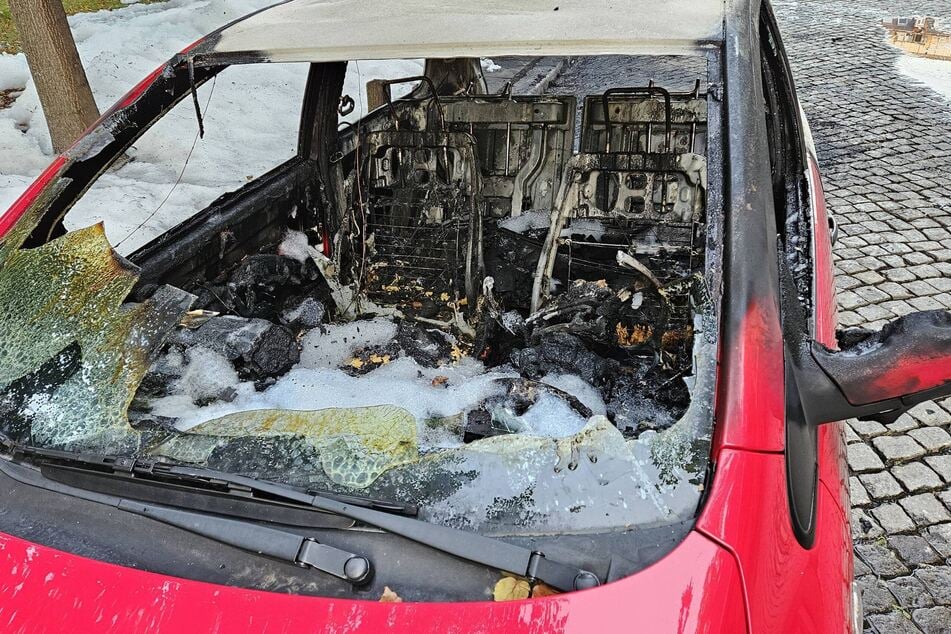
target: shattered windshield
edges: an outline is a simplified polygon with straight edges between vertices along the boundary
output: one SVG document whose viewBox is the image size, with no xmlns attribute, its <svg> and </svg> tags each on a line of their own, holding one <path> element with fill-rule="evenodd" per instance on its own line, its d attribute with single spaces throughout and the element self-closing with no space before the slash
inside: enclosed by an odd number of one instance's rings
<svg viewBox="0 0 951 634">
<path fill-rule="evenodd" d="M 67 216 L 65 234 L 35 248 L 21 248 L 42 214 L 42 202 L 0 244 L 0 425 L 9 438 L 42 447 L 177 461 L 299 485 L 415 503 L 425 520 L 499 534 L 608 531 L 681 522 L 694 516 L 703 489 L 711 434 L 719 278 L 709 244 L 717 239 L 712 190 L 721 185 L 707 167 L 709 141 L 719 135 L 708 127 L 707 59 L 685 57 L 569 58 L 552 82 L 527 86 L 533 76 L 519 59 L 405 61 L 393 72 L 384 62 L 316 65 L 294 76 L 270 75 L 275 94 L 241 98 L 263 65 L 241 66 L 241 81 L 211 80 L 170 112 L 179 125 L 155 125 L 103 173 Z M 150 134 L 187 136 L 177 156 L 152 150 Z M 238 161 L 257 147 L 253 171 L 245 175 Z M 117 253 L 115 244 L 144 228 L 148 238 L 139 237 Z M 192 155 L 210 172 L 199 178 L 188 170 Z M 201 116 L 209 138 L 191 134 Z M 174 220 L 161 220 L 166 203 L 174 207 Z M 106 125 L 141 125 L 128 117 Z M 258 130 L 256 146 L 241 135 Z M 231 193 L 208 195 L 221 184 Z"/>
</svg>

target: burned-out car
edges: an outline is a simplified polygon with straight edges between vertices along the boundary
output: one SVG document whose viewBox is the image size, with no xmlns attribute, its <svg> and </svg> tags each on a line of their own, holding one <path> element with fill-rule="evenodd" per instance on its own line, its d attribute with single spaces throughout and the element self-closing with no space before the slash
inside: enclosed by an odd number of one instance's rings
<svg viewBox="0 0 951 634">
<path fill-rule="evenodd" d="M 843 438 L 838 420 L 854 416 L 891 420 L 916 403 L 951 392 L 951 317 L 943 310 L 910 315 L 878 331 L 836 331 L 830 230 L 812 145 L 769 4 L 709 1 L 637 2 L 623 11 L 582 2 L 479 6 L 402 2 L 397 10 L 347 1 L 290 0 L 238 21 L 195 43 L 143 81 L 49 168 L 0 221 L 0 429 L 3 433 L 0 602 L 12 628 L 393 631 L 596 631 L 638 621 L 652 631 L 860 631 L 862 607 L 854 592 Z M 229 84 L 239 106 L 290 65 L 300 76 L 292 155 L 217 192 L 235 163 L 265 155 L 274 121 L 255 121 L 253 139 L 215 154 L 205 144 L 237 135 L 238 120 L 215 113 L 211 90 Z M 169 192 L 145 165 L 175 143 L 147 148 L 148 133 L 177 117 L 165 132 L 189 150 Z M 211 167 L 209 181 L 184 178 L 191 159 Z"/>
</svg>

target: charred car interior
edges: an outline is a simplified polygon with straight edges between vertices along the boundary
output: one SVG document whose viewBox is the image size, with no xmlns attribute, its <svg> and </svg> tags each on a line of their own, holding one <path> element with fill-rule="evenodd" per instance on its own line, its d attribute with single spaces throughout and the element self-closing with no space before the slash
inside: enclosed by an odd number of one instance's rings
<svg viewBox="0 0 951 634">
<path fill-rule="evenodd" d="M 100 226 L 65 233 L 61 222 L 69 207 L 39 218 L 18 237 L 29 249 L 4 248 L 4 307 L 16 306 L 20 319 L 47 324 L 48 338 L 29 359 L 17 358 L 3 369 L 3 433 L 14 441 L 51 450 L 122 456 L 152 464 L 183 464 L 275 481 L 306 490 L 381 500 L 431 523 L 498 537 L 565 559 L 605 580 L 636 572 L 665 554 L 686 534 L 702 501 L 712 432 L 718 310 L 721 177 L 716 57 L 643 57 L 613 58 L 612 74 L 591 75 L 600 58 L 573 58 L 560 79 L 538 94 L 512 94 L 512 84 L 489 85 L 477 59 L 428 59 L 422 75 L 382 81 L 384 101 L 358 120 L 342 120 L 359 96 L 343 94 L 346 62 L 310 64 L 297 157 L 218 200 L 125 258 L 112 251 Z M 373 593 L 387 583 L 411 599 L 481 599 L 497 572 L 459 578 L 436 589 L 377 560 Z M 199 57 L 165 78 L 167 99 L 180 100 L 223 68 Z M 294 591 L 338 594 L 368 592 L 332 578 L 285 582 Z M 31 301 L 14 300 L 18 276 L 41 269 L 50 280 Z M 385 549 L 385 536 L 351 531 L 348 548 L 370 552 Z M 46 301 L 52 296 L 77 307 L 64 325 Z M 120 150 L 134 141 L 118 131 L 101 146 Z M 155 117 L 171 105 L 144 103 L 139 117 Z M 69 485 L 77 476 L 65 467 L 56 477 Z M 91 157 L 86 168 L 100 173 L 107 167 Z M 342 527 L 325 526 L 330 543 Z"/>
</svg>

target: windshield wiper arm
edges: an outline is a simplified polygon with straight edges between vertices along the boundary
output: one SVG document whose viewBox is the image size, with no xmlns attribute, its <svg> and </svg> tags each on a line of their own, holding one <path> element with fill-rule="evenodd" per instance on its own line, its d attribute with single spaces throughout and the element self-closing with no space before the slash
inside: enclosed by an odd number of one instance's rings
<svg viewBox="0 0 951 634">
<path fill-rule="evenodd" d="M 548 558 L 542 553 L 498 539 L 470 532 L 430 523 L 419 519 L 396 515 L 320 495 L 300 491 L 282 484 L 224 472 L 167 463 L 149 463 L 153 471 L 172 475 L 223 481 L 245 487 L 256 492 L 308 505 L 326 512 L 335 513 L 469 561 L 544 583 L 562 591 L 587 589 L 600 585 L 600 579 L 592 572 Z"/>
<path fill-rule="evenodd" d="M 153 519 L 243 550 L 253 552 L 297 565 L 316 569 L 358 585 L 368 581 L 372 573 L 372 566 L 368 558 L 321 543 L 310 537 L 241 520 L 229 519 L 206 514 L 119 498 L 116 508 L 128 512 Z"/>
<path fill-rule="evenodd" d="M 318 510 L 339 515 L 408 539 L 462 559 L 546 584 L 561 591 L 588 589 L 600 585 L 601 581 L 593 572 L 548 558 L 544 554 L 503 540 L 440 525 L 378 509 L 361 497 L 328 495 L 306 491 L 284 484 L 215 470 L 158 461 L 109 456 L 78 456 L 69 452 L 40 449 L 7 442 L 13 458 L 44 462 L 50 461 L 89 465 L 151 476 L 197 482 L 220 483 L 243 488 L 252 493 L 309 506 Z"/>
<path fill-rule="evenodd" d="M 0 460 L 0 472 L 20 483 L 111 507 L 158 521 L 237 548 L 307 568 L 313 568 L 358 585 L 369 582 L 374 568 L 366 557 L 324 544 L 311 537 L 261 525 L 249 520 L 236 520 L 195 511 L 153 504 L 71 485 L 46 477 L 42 471 Z"/>
</svg>

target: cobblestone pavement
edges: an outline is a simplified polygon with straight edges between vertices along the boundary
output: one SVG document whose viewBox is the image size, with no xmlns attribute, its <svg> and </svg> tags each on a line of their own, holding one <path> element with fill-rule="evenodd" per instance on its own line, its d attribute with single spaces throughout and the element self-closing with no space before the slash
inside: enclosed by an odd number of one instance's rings
<svg viewBox="0 0 951 634">
<path fill-rule="evenodd" d="M 840 222 L 840 238 L 835 248 L 841 324 L 877 327 L 894 317 L 918 310 L 951 308 L 951 102 L 900 74 L 893 64 L 901 53 L 887 44 L 880 20 L 899 15 L 929 15 L 951 19 L 951 3 L 804 0 L 774 3 L 802 103 L 815 137 L 829 206 Z M 890 425 L 852 421 L 847 430 L 857 575 L 864 590 L 867 632 L 951 632 L 951 398 L 920 406 Z"/>
</svg>

